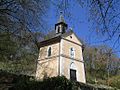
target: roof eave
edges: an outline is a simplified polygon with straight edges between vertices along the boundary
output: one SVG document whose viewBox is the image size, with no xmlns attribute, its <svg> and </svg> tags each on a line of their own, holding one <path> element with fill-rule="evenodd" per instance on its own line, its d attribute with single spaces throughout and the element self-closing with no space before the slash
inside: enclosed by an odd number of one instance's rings
<svg viewBox="0 0 120 90">
<path fill-rule="evenodd" d="M 60 42 L 61 36 L 57 36 L 59 37 L 50 38 L 50 39 L 39 42 L 39 47 L 41 47 L 53 44 L 59 42 Z"/>
</svg>

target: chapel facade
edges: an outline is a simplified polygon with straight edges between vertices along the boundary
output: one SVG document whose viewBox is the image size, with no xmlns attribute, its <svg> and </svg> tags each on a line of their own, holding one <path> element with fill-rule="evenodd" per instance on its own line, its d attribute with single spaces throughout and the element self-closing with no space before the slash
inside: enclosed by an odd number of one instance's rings
<svg viewBox="0 0 120 90">
<path fill-rule="evenodd" d="M 38 60 L 36 74 L 36 78 L 38 79 L 42 79 L 46 77 L 63 76 L 67 77 L 66 78 L 80 82 L 86 83 L 85 71 L 84 66 L 83 53 L 82 55 L 83 50 L 83 46 L 81 42 L 72 30 L 68 30 L 68 25 L 66 24 L 64 19 L 62 15 L 61 15 L 59 20 L 58 21 L 55 25 L 55 29 L 50 36 L 49 34 L 48 37 L 48 38 L 40 42 L 40 47 Z"/>
</svg>

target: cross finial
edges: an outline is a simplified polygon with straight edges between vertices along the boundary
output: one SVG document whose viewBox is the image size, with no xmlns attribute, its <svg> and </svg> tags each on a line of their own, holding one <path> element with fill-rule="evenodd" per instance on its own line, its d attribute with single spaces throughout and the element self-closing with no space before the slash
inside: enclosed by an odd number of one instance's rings
<svg viewBox="0 0 120 90">
<path fill-rule="evenodd" d="M 60 11 L 60 17 L 58 22 L 66 22 L 64 20 L 63 13 L 64 12 Z"/>
</svg>

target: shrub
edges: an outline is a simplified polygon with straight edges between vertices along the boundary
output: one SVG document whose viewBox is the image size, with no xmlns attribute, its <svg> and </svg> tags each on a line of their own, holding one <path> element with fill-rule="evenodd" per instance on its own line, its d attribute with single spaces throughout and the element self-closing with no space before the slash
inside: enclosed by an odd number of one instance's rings
<svg viewBox="0 0 120 90">
<path fill-rule="evenodd" d="M 28 78 L 24 79 L 26 78 L 22 78 L 20 79 L 22 80 L 18 79 L 19 81 L 16 80 L 16 82 L 13 82 L 16 84 L 10 89 L 13 90 L 76 90 L 77 88 L 77 87 L 74 82 L 71 81 L 67 79 L 63 76 L 62 77 L 58 76 L 59 77 L 54 77 L 45 79 L 42 81 L 38 81 L 32 80 L 34 81 L 29 81 Z"/>
<path fill-rule="evenodd" d="M 109 81 L 110 85 L 110 86 L 119 88 L 120 90 L 120 75 L 116 76 L 111 77 Z"/>
</svg>

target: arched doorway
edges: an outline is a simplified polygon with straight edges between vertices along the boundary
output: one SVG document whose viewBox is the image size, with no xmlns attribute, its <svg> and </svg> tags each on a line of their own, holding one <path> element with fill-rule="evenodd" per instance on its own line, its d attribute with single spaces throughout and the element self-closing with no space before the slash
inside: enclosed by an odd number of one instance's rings
<svg viewBox="0 0 120 90">
<path fill-rule="evenodd" d="M 77 81 L 77 69 L 73 61 L 70 65 L 70 79 L 76 81 Z"/>
</svg>

